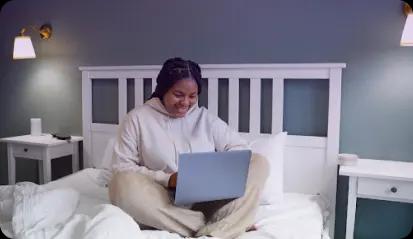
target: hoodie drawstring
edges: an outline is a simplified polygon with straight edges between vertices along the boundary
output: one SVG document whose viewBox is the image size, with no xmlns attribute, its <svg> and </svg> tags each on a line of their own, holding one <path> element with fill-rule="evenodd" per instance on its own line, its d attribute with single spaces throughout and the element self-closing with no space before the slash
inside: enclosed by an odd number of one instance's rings
<svg viewBox="0 0 413 239">
<path fill-rule="evenodd" d="M 175 164 L 178 165 L 179 158 L 179 154 L 182 152 L 179 152 L 177 144 L 175 138 L 171 133 L 172 130 L 170 129 L 172 128 L 171 123 L 171 118 L 169 117 L 164 121 L 166 121 L 166 125 L 167 135 L 173 145 L 175 153 Z M 186 117 L 182 118 L 183 122 L 179 122 L 180 124 L 181 131 L 183 136 L 184 143 L 188 146 L 189 152 L 190 153 L 194 152 L 193 151 L 192 145 L 190 140 L 190 136 L 188 126 L 187 128 L 188 125 Z"/>
<path fill-rule="evenodd" d="M 174 139 L 171 135 L 171 124 L 170 120 L 171 121 L 169 117 L 167 118 L 166 119 L 166 127 L 167 135 L 171 142 L 172 142 L 174 149 L 174 158 L 175 164 L 177 167 L 178 163 L 178 152 L 175 140 Z"/>
<path fill-rule="evenodd" d="M 192 147 L 191 142 L 189 139 L 190 134 L 188 129 L 188 125 L 189 125 L 187 121 L 187 117 L 182 118 L 184 119 L 184 126 L 183 126 L 185 130 L 183 130 L 186 143 L 188 144 L 189 152 L 190 153 L 194 152 L 193 151 Z"/>
</svg>

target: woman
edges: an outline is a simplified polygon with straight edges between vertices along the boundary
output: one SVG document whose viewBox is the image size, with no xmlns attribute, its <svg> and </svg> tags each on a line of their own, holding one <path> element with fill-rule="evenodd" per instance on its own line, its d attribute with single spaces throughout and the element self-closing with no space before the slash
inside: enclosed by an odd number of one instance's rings
<svg viewBox="0 0 413 239">
<path fill-rule="evenodd" d="M 175 189 L 178 172 L 177 161 L 179 153 L 235 150 L 248 148 L 246 142 L 224 122 L 217 117 L 209 114 L 205 108 L 198 108 L 198 97 L 202 89 L 201 80 L 201 69 L 197 63 L 179 58 L 172 58 L 165 62 L 157 78 L 157 87 L 151 98 L 144 105 L 133 110 L 129 113 L 122 124 L 117 141 L 115 145 L 113 166 L 114 174 L 109 186 L 109 192 L 112 203 L 118 206 L 131 215 L 139 224 L 178 233 L 184 236 L 197 236 L 208 235 L 223 238 L 234 238 L 247 230 L 253 223 L 255 212 L 258 206 L 260 194 L 268 174 L 268 166 L 266 160 L 260 156 L 253 154 L 248 175 L 246 191 L 243 197 L 230 201 L 223 201 L 197 204 L 191 209 L 178 207 L 173 205 L 169 192 Z"/>
</svg>

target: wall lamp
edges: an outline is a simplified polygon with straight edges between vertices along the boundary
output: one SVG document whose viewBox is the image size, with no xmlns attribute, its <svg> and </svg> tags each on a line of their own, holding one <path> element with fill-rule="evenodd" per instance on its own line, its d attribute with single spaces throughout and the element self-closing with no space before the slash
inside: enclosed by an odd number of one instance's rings
<svg viewBox="0 0 413 239">
<path fill-rule="evenodd" d="M 405 25 L 403 31 L 400 44 L 402 46 L 413 46 L 413 14 L 411 1 L 402 1 L 404 2 L 403 6 L 403 10 L 405 14 L 407 17 Z"/>
<path fill-rule="evenodd" d="M 19 36 L 16 36 L 14 42 L 13 55 L 13 59 L 31 59 L 36 58 L 36 56 L 30 36 L 25 36 L 26 28 L 21 28 Z M 32 26 L 31 28 L 34 32 L 38 32 L 40 36 L 40 38 L 46 40 L 50 38 L 52 34 L 52 28 L 50 24 L 44 24 L 38 29 Z"/>
</svg>

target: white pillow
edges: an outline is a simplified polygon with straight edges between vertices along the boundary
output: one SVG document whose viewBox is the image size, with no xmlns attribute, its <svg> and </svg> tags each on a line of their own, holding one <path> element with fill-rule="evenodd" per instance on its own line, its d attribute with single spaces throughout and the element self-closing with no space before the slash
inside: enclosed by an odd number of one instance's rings
<svg viewBox="0 0 413 239">
<path fill-rule="evenodd" d="M 46 191 L 39 185 L 34 186 L 27 184 L 25 185 L 16 187 L 14 194 L 14 200 L 12 224 L 14 234 L 16 238 L 30 238 L 27 236 L 47 228 L 52 228 L 59 224 L 64 223 L 68 218 L 72 216 L 76 209 L 79 201 L 79 193 L 71 188 L 63 188 Z"/>
<path fill-rule="evenodd" d="M 112 170 L 112 161 L 114 149 L 115 141 L 116 143 L 116 138 L 114 137 L 112 138 L 110 138 L 107 143 L 105 148 L 101 162 L 100 167 L 102 169 Z"/>
<path fill-rule="evenodd" d="M 99 169 L 101 169 L 98 177 L 98 181 L 100 186 L 107 186 L 112 177 L 112 164 L 114 149 L 116 138 L 114 137 L 109 139 L 105 148 L 101 161 Z"/>
<path fill-rule="evenodd" d="M 265 184 L 260 200 L 260 204 L 273 204 L 280 203 L 283 198 L 283 184 L 284 152 L 285 140 L 288 132 L 281 132 L 281 133 L 258 139 L 250 142 L 250 146 L 253 153 L 257 153 L 263 155 L 269 162 L 270 168 L 269 172 L 269 176 Z"/>
<path fill-rule="evenodd" d="M 13 238 L 13 231 L 11 221 L 13 216 L 13 212 L 14 198 L 13 200 L 14 185 L 7 185 L 3 186 L 0 186 L 0 228 L 4 235 L 5 235 L 10 238 Z"/>
</svg>

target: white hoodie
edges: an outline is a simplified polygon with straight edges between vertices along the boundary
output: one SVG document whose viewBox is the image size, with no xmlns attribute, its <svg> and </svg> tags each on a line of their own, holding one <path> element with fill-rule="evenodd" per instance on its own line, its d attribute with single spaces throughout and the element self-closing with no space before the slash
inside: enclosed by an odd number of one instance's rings
<svg viewBox="0 0 413 239">
<path fill-rule="evenodd" d="M 204 107 L 200 107 L 196 104 L 188 111 L 185 117 L 179 118 L 173 118 L 167 111 L 159 98 L 152 98 L 143 105 L 129 112 L 122 123 L 114 149 L 113 168 L 114 171 L 132 171 L 141 173 L 149 176 L 159 183 L 167 187 L 170 175 L 178 171 L 178 157 L 180 153 L 199 152 L 224 151 L 235 149 L 248 149 L 247 142 L 235 131 L 230 128 L 226 123 L 216 116 L 210 115 Z"/>
</svg>

